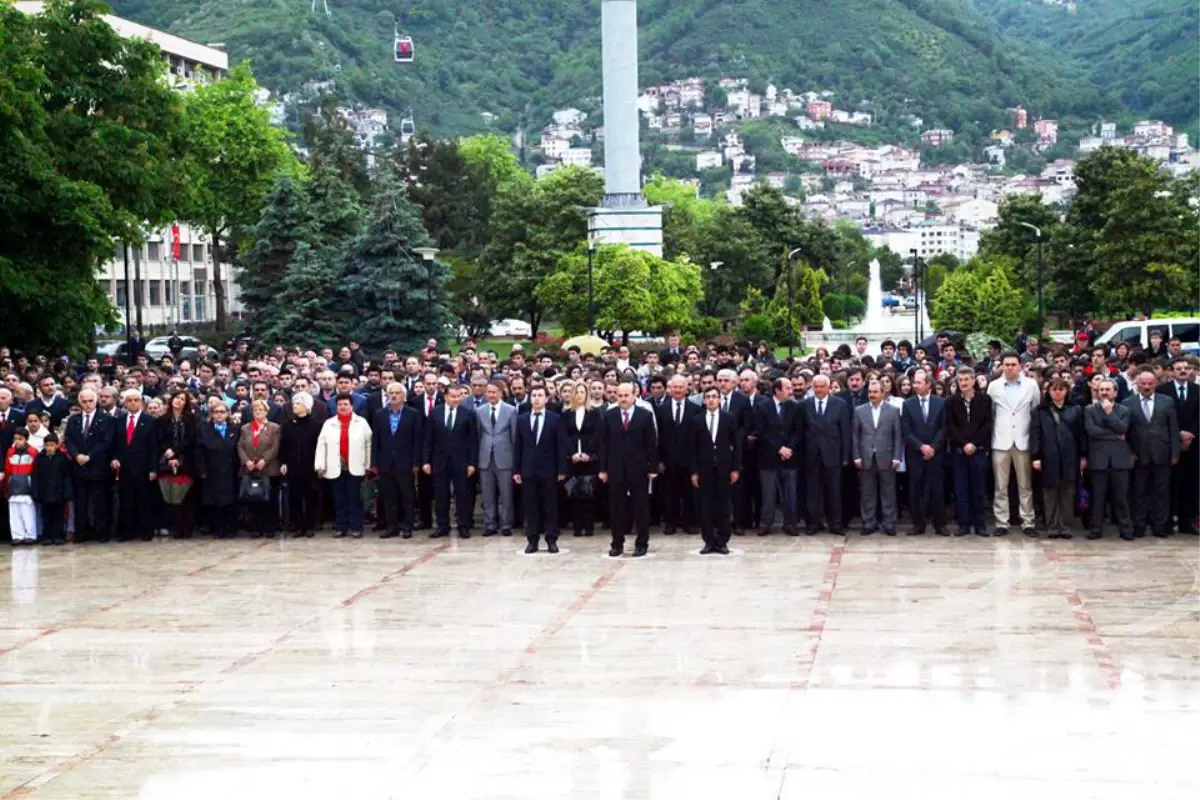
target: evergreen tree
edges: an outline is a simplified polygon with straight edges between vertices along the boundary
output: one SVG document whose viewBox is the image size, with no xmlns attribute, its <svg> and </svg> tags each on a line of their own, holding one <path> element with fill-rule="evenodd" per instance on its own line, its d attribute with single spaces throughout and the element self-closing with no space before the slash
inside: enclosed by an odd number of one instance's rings
<svg viewBox="0 0 1200 800">
<path fill-rule="evenodd" d="M 411 248 L 431 246 L 432 242 L 421 221 L 421 217 L 407 198 L 404 188 L 387 171 L 381 171 L 376 179 L 377 193 L 363 231 L 352 243 L 345 255 L 339 289 L 349 315 L 352 334 L 368 352 L 395 349 L 402 352 L 414 352 L 428 336 L 438 334 L 449 319 L 445 290 L 446 272 L 443 264 L 426 261 Z"/>
<path fill-rule="evenodd" d="M 309 210 L 316 227 L 314 245 L 326 259 L 333 261 L 361 231 L 363 211 L 357 190 L 332 165 L 318 166 L 313 169 L 312 176 L 307 185 L 307 199 Z"/>
<path fill-rule="evenodd" d="M 242 301 L 255 328 L 261 331 L 271 328 L 279 314 L 278 300 L 289 266 L 292 262 L 299 244 L 315 242 L 317 228 L 310 212 L 306 188 L 289 175 L 283 175 L 276 182 L 262 210 L 259 220 L 253 229 L 251 246 L 241 257 L 242 269 L 238 277 Z"/>
<path fill-rule="evenodd" d="M 296 246 L 294 256 L 288 267 L 276 305 L 277 311 L 262 335 L 265 340 L 309 347 L 333 346 L 345 339 L 344 317 L 335 311 L 337 295 L 338 270 L 334 263 L 324 257 L 308 242 L 299 242 Z"/>
</svg>

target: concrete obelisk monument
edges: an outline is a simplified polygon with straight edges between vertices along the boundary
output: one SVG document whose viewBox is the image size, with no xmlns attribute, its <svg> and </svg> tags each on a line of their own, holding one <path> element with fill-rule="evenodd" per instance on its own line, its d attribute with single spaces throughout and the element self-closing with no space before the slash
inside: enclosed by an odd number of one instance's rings
<svg viewBox="0 0 1200 800">
<path fill-rule="evenodd" d="M 639 145 L 637 9 L 637 0 L 601 0 L 602 20 L 602 59 L 605 150 L 605 196 L 600 207 L 589 212 L 589 245 L 626 244 L 662 256 L 662 208 L 648 206 L 642 194 L 641 179 L 641 159 Z"/>
</svg>

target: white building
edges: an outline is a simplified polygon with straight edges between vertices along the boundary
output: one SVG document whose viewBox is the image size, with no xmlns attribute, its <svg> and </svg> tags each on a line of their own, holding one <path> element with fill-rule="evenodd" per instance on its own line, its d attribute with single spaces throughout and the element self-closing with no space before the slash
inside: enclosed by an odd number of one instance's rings
<svg viewBox="0 0 1200 800">
<path fill-rule="evenodd" d="M 718 168 L 722 165 L 723 161 L 722 153 L 715 151 L 702 151 L 696 154 L 696 168 L 697 172 L 709 169 Z"/>
<path fill-rule="evenodd" d="M 131 306 L 139 306 L 144 326 L 166 326 L 184 323 L 212 322 L 215 318 L 214 274 L 210 239 L 187 224 L 179 223 L 148 232 L 148 241 L 140 246 L 130 244 L 130 283 L 125 280 L 125 263 L 119 243 L 115 257 L 101 266 L 98 281 L 116 307 L 120 319 L 124 319 L 127 292 L 132 288 Z M 170 83 L 177 91 L 190 91 L 198 84 L 220 79 L 229 72 L 228 55 L 223 51 L 194 42 L 112 15 L 103 17 L 122 37 L 143 39 L 158 45 L 168 66 Z M 229 265 L 223 265 L 222 276 L 227 310 L 233 314 L 241 311 L 237 290 Z M 44 5 L 40 2 L 17 2 L 16 9 L 29 14 L 40 14 Z M 178 259 L 174 258 L 175 230 L 178 234 Z"/>
<path fill-rule="evenodd" d="M 926 260 L 943 253 L 950 253 L 961 261 L 967 261 L 978 252 L 979 232 L 962 225 L 919 225 L 908 229 L 888 227 L 863 229 L 863 236 L 877 246 L 886 246 L 894 252 L 907 256 L 915 249 L 919 257 Z"/>
<path fill-rule="evenodd" d="M 569 126 L 578 127 L 588 115 L 576 108 L 569 108 L 555 111 L 552 116 L 555 124 L 566 127 Z"/>
<path fill-rule="evenodd" d="M 592 162 L 592 152 L 590 148 L 568 148 L 560 157 L 561 164 L 565 166 L 590 167 Z"/>
<path fill-rule="evenodd" d="M 693 130 L 696 138 L 706 138 L 712 135 L 713 129 L 713 121 L 711 115 L 704 113 L 698 113 L 693 116 Z"/>
</svg>

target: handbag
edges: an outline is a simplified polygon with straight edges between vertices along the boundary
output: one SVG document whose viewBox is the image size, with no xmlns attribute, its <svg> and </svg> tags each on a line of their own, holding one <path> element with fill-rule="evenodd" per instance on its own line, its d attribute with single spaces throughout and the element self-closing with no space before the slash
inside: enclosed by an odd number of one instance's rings
<svg viewBox="0 0 1200 800">
<path fill-rule="evenodd" d="M 567 495 L 570 499 L 592 499 L 595 495 L 595 483 L 596 477 L 591 475 L 582 475 L 568 478 L 565 484 Z"/>
<path fill-rule="evenodd" d="M 175 506 L 181 505 L 185 500 L 193 482 L 188 478 L 168 478 L 160 478 L 158 482 L 161 493 L 164 500 L 168 505 Z"/>
<path fill-rule="evenodd" d="M 1081 480 L 1078 486 L 1075 504 L 1075 512 L 1077 517 L 1082 517 L 1088 511 L 1090 503 L 1090 496 L 1088 490 Z"/>
<path fill-rule="evenodd" d="M 241 479 L 239 494 L 239 499 L 245 502 L 254 503 L 266 503 L 269 499 L 269 479 L 265 476 L 244 475 Z"/>
</svg>

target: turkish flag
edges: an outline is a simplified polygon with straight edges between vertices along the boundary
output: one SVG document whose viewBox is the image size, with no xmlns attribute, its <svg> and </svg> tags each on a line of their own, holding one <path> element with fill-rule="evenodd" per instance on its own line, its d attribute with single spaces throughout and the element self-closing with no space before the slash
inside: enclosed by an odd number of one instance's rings
<svg viewBox="0 0 1200 800">
<path fill-rule="evenodd" d="M 173 224 L 171 227 L 172 251 L 172 258 L 177 261 L 180 259 L 180 230 L 178 224 Z"/>
</svg>

